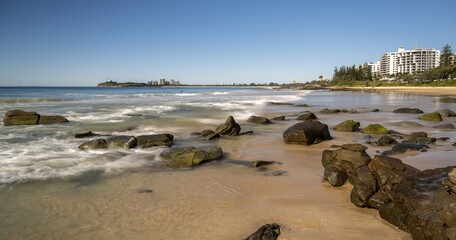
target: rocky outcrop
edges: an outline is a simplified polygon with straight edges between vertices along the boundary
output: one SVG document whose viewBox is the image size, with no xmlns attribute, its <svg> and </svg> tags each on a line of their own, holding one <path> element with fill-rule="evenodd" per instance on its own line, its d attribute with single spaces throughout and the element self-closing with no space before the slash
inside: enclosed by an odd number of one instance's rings
<svg viewBox="0 0 456 240">
<path fill-rule="evenodd" d="M 281 233 L 281 226 L 275 223 L 271 223 L 273 224 L 266 224 L 261 227 L 254 233 L 245 239 L 247 240 L 276 240 L 279 236 Z"/>
<path fill-rule="evenodd" d="M 406 141 L 418 144 L 428 144 L 433 143 L 438 139 L 434 138 L 430 138 L 428 137 L 426 132 L 414 132 L 410 134 L 405 136 L 404 139 Z"/>
<path fill-rule="evenodd" d="M 320 113 L 326 114 L 339 113 L 342 111 L 339 109 L 333 109 L 325 108 L 321 110 Z"/>
<path fill-rule="evenodd" d="M 101 149 L 105 149 L 108 147 L 107 140 L 105 139 L 99 138 L 101 139 L 96 139 L 85 142 L 78 147 L 79 149 L 84 150 L 92 150 Z"/>
<path fill-rule="evenodd" d="M 159 154 L 161 158 L 165 159 L 166 165 L 173 167 L 192 167 L 203 163 L 208 162 L 219 159 L 223 156 L 223 152 L 221 148 L 216 146 L 208 146 L 204 147 L 187 147 L 171 148 Z"/>
<path fill-rule="evenodd" d="M 419 114 L 423 113 L 423 111 L 417 108 L 398 108 L 393 111 L 393 113 L 404 113 L 415 114 Z"/>
<path fill-rule="evenodd" d="M 151 135 L 142 135 L 137 137 L 137 146 L 143 148 L 147 148 L 157 146 L 167 146 L 169 147 L 173 145 L 173 140 L 174 136 L 171 134 L 153 134 Z"/>
<path fill-rule="evenodd" d="M 246 121 L 248 122 L 258 124 L 270 124 L 271 122 L 268 118 L 259 116 L 252 116 Z"/>
<path fill-rule="evenodd" d="M 446 124 L 441 124 L 433 127 L 433 128 L 447 130 L 451 130 L 455 129 L 455 127 L 452 123 L 448 123 Z"/>
<path fill-rule="evenodd" d="M 3 120 L 4 124 L 4 126 L 25 125 L 51 124 L 67 122 L 69 121 L 64 117 L 62 116 L 49 116 L 41 115 L 35 112 L 28 112 L 20 110 L 14 110 L 6 112 Z"/>
<path fill-rule="evenodd" d="M 280 115 L 280 116 L 273 117 L 272 120 L 277 121 L 281 121 L 285 120 L 285 116 L 284 115 Z"/>
<path fill-rule="evenodd" d="M 215 133 L 221 135 L 227 135 L 236 136 L 240 134 L 241 129 L 240 125 L 236 123 L 236 122 L 232 116 L 229 116 L 225 123 L 221 125 L 216 128 Z"/>
<path fill-rule="evenodd" d="M 362 130 L 363 133 L 368 134 L 388 134 L 389 132 L 390 131 L 381 125 L 379 124 L 369 124 L 368 126 L 363 129 Z"/>
<path fill-rule="evenodd" d="M 310 120 L 314 120 L 318 119 L 314 113 L 310 112 L 305 112 L 305 113 L 297 117 L 296 120 L 306 121 Z"/>
<path fill-rule="evenodd" d="M 441 121 L 443 120 L 440 113 L 436 112 L 432 112 L 434 113 L 429 113 L 421 115 L 419 118 L 420 120 L 431 121 Z"/>
<path fill-rule="evenodd" d="M 333 129 L 339 131 L 350 132 L 354 132 L 359 128 L 360 124 L 360 122 L 357 122 L 352 120 L 348 120 L 341 123 L 340 123 L 332 128 Z"/>
<path fill-rule="evenodd" d="M 135 137 L 131 136 L 111 136 L 113 137 L 109 137 L 106 139 L 108 148 L 128 148 L 126 149 L 135 148 L 137 145 L 137 140 Z"/>
<path fill-rule="evenodd" d="M 292 143 L 296 144 L 309 145 L 319 143 L 325 140 L 330 140 L 332 139 L 327 125 L 315 120 L 312 121 L 305 121 L 294 125 L 286 130 L 283 134 L 284 141 L 287 143 Z"/>
<path fill-rule="evenodd" d="M 456 196 L 454 191 L 456 184 L 456 167 L 450 167 L 421 171 L 403 163 L 400 159 L 383 156 L 376 156 L 371 160 L 365 153 L 366 147 L 357 144 L 345 145 L 335 150 L 324 150 L 322 157 L 322 163 L 325 168 L 324 175 L 324 180 L 329 182 L 333 186 L 341 186 L 348 179 L 354 186 L 350 198 L 353 204 L 359 207 L 369 207 L 378 209 L 381 217 L 403 230 L 411 233 L 413 239 L 454 239 L 454 232 L 456 228 Z M 358 156 L 358 161 L 354 161 L 354 156 Z"/>
</svg>

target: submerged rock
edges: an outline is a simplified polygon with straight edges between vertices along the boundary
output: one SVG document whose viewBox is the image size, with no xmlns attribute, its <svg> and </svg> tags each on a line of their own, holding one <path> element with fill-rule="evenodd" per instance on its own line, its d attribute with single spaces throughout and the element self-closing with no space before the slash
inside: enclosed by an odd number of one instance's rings
<svg viewBox="0 0 456 240">
<path fill-rule="evenodd" d="M 392 149 L 393 150 L 383 152 L 382 155 L 387 155 L 400 153 L 404 153 L 410 151 L 427 151 L 428 146 L 424 144 L 419 144 L 405 141 L 394 145 Z"/>
<path fill-rule="evenodd" d="M 342 111 L 338 109 L 334 109 L 324 108 L 324 109 L 319 112 L 325 114 L 339 113 Z"/>
<path fill-rule="evenodd" d="M 75 134 L 75 138 L 86 138 L 90 137 L 99 136 L 99 134 L 96 134 L 90 131 L 88 132 L 87 132 Z"/>
<path fill-rule="evenodd" d="M 393 111 L 393 113 L 403 113 L 418 114 L 423 113 L 423 111 L 417 108 L 398 108 Z"/>
<path fill-rule="evenodd" d="M 306 121 L 309 120 L 314 120 L 318 119 L 314 113 L 310 112 L 305 112 L 305 113 L 297 117 L 296 120 Z"/>
<path fill-rule="evenodd" d="M 216 133 L 212 130 L 203 130 L 200 134 L 201 136 L 206 137 L 210 136 L 211 135 Z"/>
<path fill-rule="evenodd" d="M 389 132 L 390 131 L 381 125 L 379 124 L 370 124 L 362 130 L 363 133 L 368 134 L 388 134 Z"/>
<path fill-rule="evenodd" d="M 280 115 L 280 116 L 273 117 L 272 120 L 277 121 L 281 121 L 285 120 L 285 116 L 284 115 Z"/>
<path fill-rule="evenodd" d="M 287 143 L 292 143 L 305 145 L 309 145 L 313 144 L 318 143 L 325 140 L 331 140 L 332 138 L 329 132 L 328 126 L 318 121 L 314 120 L 315 121 L 305 121 L 294 125 L 286 130 L 283 134 L 284 141 Z"/>
<path fill-rule="evenodd" d="M 39 120 L 38 124 L 50 124 L 63 123 L 68 122 L 70 121 L 66 118 L 65 117 L 56 115 L 57 116 L 47 116 L 41 115 Z"/>
<path fill-rule="evenodd" d="M 78 147 L 79 149 L 84 150 L 89 150 L 102 149 L 106 149 L 108 146 L 107 140 L 105 139 L 99 138 L 101 139 L 96 139 L 85 142 Z"/>
<path fill-rule="evenodd" d="M 137 140 L 135 137 L 131 136 L 111 136 L 113 137 L 109 137 L 106 139 L 108 148 L 128 148 L 126 149 L 135 148 L 137 145 Z"/>
<path fill-rule="evenodd" d="M 443 116 L 448 117 L 455 117 L 456 115 L 456 113 L 449 109 L 440 109 L 436 111 L 434 111 L 439 113 Z"/>
<path fill-rule="evenodd" d="M 414 132 L 410 134 L 405 136 L 404 139 L 409 142 L 420 144 L 429 144 L 434 142 L 438 139 L 434 138 L 431 138 L 427 137 L 427 133 L 425 132 Z"/>
<path fill-rule="evenodd" d="M 261 227 L 254 233 L 245 239 L 247 240 L 276 240 L 279 236 L 281 233 L 281 226 L 275 223 L 271 223 L 273 224 L 266 224 Z"/>
<path fill-rule="evenodd" d="M 440 113 L 436 112 L 432 113 L 430 113 L 424 114 L 419 117 L 420 120 L 431 121 L 441 121 L 443 120 Z"/>
<path fill-rule="evenodd" d="M 446 123 L 448 124 L 443 124 L 432 127 L 438 129 L 451 130 L 455 129 L 455 126 L 451 123 Z"/>
<path fill-rule="evenodd" d="M 14 110 L 6 112 L 3 120 L 4 124 L 4 126 L 25 125 L 37 125 L 39 121 L 40 116 L 35 112 L 27 112 L 20 110 Z"/>
<path fill-rule="evenodd" d="M 270 124 L 271 122 L 268 118 L 264 117 L 256 116 L 251 116 L 247 121 L 247 122 L 259 124 Z"/>
<path fill-rule="evenodd" d="M 359 128 L 360 124 L 360 122 L 358 122 L 351 120 L 347 120 L 333 127 L 334 130 L 348 132 L 354 132 Z"/>
<path fill-rule="evenodd" d="M 137 143 L 138 147 L 144 148 L 148 148 L 156 146 L 167 146 L 169 147 L 173 145 L 173 140 L 174 136 L 171 134 L 154 134 L 150 135 L 142 135 L 137 137 Z"/>
<path fill-rule="evenodd" d="M 411 121 L 401 121 L 396 124 L 403 127 L 423 127 L 423 125 L 419 123 Z"/>
<path fill-rule="evenodd" d="M 393 145 L 399 143 L 393 137 L 386 135 L 382 135 L 378 140 L 372 143 L 372 145 L 381 146 L 386 146 Z"/>
<path fill-rule="evenodd" d="M 171 148 L 161 153 L 160 152 L 160 157 L 165 158 L 167 166 L 176 167 L 190 167 L 202 164 L 203 163 L 219 159 L 223 156 L 223 152 L 221 148 L 216 146 L 208 146 L 206 147 L 187 147 Z"/>
</svg>

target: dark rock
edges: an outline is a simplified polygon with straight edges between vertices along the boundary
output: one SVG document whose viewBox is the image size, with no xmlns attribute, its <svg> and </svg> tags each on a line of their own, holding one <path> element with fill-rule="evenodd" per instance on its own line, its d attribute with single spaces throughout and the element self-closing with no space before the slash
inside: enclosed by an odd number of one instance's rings
<svg viewBox="0 0 456 240">
<path fill-rule="evenodd" d="M 373 145 L 382 146 L 386 146 L 393 145 L 398 143 L 397 140 L 396 140 L 390 136 L 386 135 L 382 135 L 377 141 L 373 143 Z"/>
<path fill-rule="evenodd" d="M 108 148 L 128 148 L 126 149 L 135 148 L 137 145 L 137 141 L 135 137 L 131 136 L 111 136 L 113 137 L 109 137 L 106 139 Z"/>
<path fill-rule="evenodd" d="M 288 172 L 289 171 L 282 170 L 278 170 L 276 171 L 271 172 L 264 174 L 267 176 L 283 176 L 287 174 Z"/>
<path fill-rule="evenodd" d="M 281 226 L 275 223 L 271 223 L 273 224 L 268 224 L 264 225 L 258 229 L 255 233 L 251 234 L 250 236 L 245 239 L 248 240 L 276 240 L 279 236 L 281 233 Z"/>
<path fill-rule="evenodd" d="M 40 116 L 35 112 L 27 112 L 20 110 L 14 110 L 6 112 L 3 120 L 4 126 L 25 125 L 37 125 L 39 121 Z"/>
<path fill-rule="evenodd" d="M 285 116 L 281 115 L 279 116 L 273 117 L 272 120 L 277 121 L 281 121 L 285 120 Z"/>
<path fill-rule="evenodd" d="M 65 117 L 61 116 L 47 116 L 41 115 L 39 120 L 38 124 L 52 124 L 61 123 L 70 122 Z"/>
<path fill-rule="evenodd" d="M 400 121 L 402 122 L 398 122 L 397 125 L 404 127 L 423 127 L 423 125 L 419 123 L 411 121 Z"/>
<path fill-rule="evenodd" d="M 373 110 L 370 111 L 372 112 L 379 112 L 381 110 L 377 109 L 373 109 Z"/>
<path fill-rule="evenodd" d="M 285 102 L 268 102 L 268 104 L 273 105 L 283 105 L 288 106 L 295 105 L 293 103 Z"/>
<path fill-rule="evenodd" d="M 415 114 L 419 114 L 423 113 L 423 111 L 417 108 L 398 108 L 393 111 L 393 113 L 406 113 Z"/>
<path fill-rule="evenodd" d="M 359 128 L 360 124 L 360 122 L 358 122 L 351 120 L 347 120 L 333 127 L 334 130 L 348 132 L 354 132 Z"/>
<path fill-rule="evenodd" d="M 229 116 L 225 123 L 226 124 L 221 125 L 216 128 L 215 132 L 220 135 L 229 135 L 236 136 L 240 134 L 241 128 L 239 124 L 237 124 L 232 116 Z"/>
<path fill-rule="evenodd" d="M 436 100 L 437 102 L 452 103 L 456 103 L 456 98 L 452 97 L 443 97 L 441 98 Z"/>
<path fill-rule="evenodd" d="M 439 113 L 443 116 L 448 117 L 455 117 L 456 115 L 456 113 L 449 109 L 440 109 L 436 111 L 434 111 Z"/>
<path fill-rule="evenodd" d="M 161 155 L 159 156 L 166 160 L 166 165 L 173 167 L 190 167 L 202 164 L 203 163 L 208 162 L 219 159 L 223 156 L 223 152 L 221 148 L 216 146 L 208 146 L 204 147 L 187 147 L 171 148 L 159 154 Z"/>
<path fill-rule="evenodd" d="M 424 144 L 418 144 L 410 142 L 404 142 L 394 145 L 391 151 L 394 153 L 404 153 L 408 151 L 420 151 L 424 149 L 425 151 L 428 147 L 428 146 Z"/>
<path fill-rule="evenodd" d="M 323 180 L 329 182 L 331 186 L 335 186 L 336 187 L 341 186 L 345 184 L 347 180 L 347 176 L 346 172 L 342 170 L 336 166 L 332 165 L 330 165 L 326 167 L 324 171 L 324 176 Z"/>
<path fill-rule="evenodd" d="M 174 136 L 171 134 L 153 134 L 151 135 L 142 135 L 137 137 L 137 145 L 142 148 L 148 148 L 156 146 L 167 146 L 169 147 L 173 145 L 173 140 Z"/>
<path fill-rule="evenodd" d="M 150 189 L 139 189 L 138 188 L 137 193 L 151 193 L 154 191 Z"/>
<path fill-rule="evenodd" d="M 451 145 L 454 146 L 455 146 L 456 148 L 456 142 Z"/>
<path fill-rule="evenodd" d="M 311 112 L 305 112 L 305 113 L 297 117 L 296 120 L 306 121 L 309 120 L 316 120 L 317 118 L 315 114 Z"/>
<path fill-rule="evenodd" d="M 427 137 L 427 133 L 423 132 L 412 132 L 414 133 L 405 136 L 404 139 L 410 142 L 420 144 L 428 144 L 432 143 L 436 141 L 436 138 L 429 138 Z"/>
<path fill-rule="evenodd" d="M 268 118 L 257 116 L 251 116 L 247 121 L 247 122 L 259 124 L 270 124 L 271 122 Z"/>
<path fill-rule="evenodd" d="M 435 112 L 434 113 L 430 113 L 424 114 L 419 117 L 420 120 L 431 121 L 441 121 L 443 120 L 440 114 L 441 113 Z"/>
<path fill-rule="evenodd" d="M 212 133 L 207 136 L 207 140 L 211 140 L 215 139 L 220 138 L 220 134 L 213 132 L 215 133 Z"/>
<path fill-rule="evenodd" d="M 90 137 L 99 136 L 99 134 L 94 134 L 93 132 L 89 131 L 90 132 L 78 133 L 80 134 L 75 134 L 75 138 L 86 138 Z"/>
<path fill-rule="evenodd" d="M 320 111 L 320 113 L 329 114 L 335 113 L 339 113 L 342 112 L 338 109 L 334 109 L 324 108 L 324 109 Z"/>
<path fill-rule="evenodd" d="M 311 107 L 307 104 L 297 104 L 294 106 L 301 107 Z"/>
<path fill-rule="evenodd" d="M 332 138 L 329 132 L 327 125 L 315 120 L 313 121 L 305 121 L 294 125 L 286 130 L 283 134 L 284 141 L 287 143 L 293 143 L 305 145 L 309 145 L 313 144 L 318 143 L 325 140 L 331 140 Z"/>
<path fill-rule="evenodd" d="M 274 161 L 266 161 L 261 160 L 257 161 L 253 161 L 249 164 L 253 167 L 257 167 L 256 168 L 267 165 L 277 163 Z"/>
<path fill-rule="evenodd" d="M 252 131 L 245 131 L 247 132 L 243 132 L 238 135 L 251 135 L 255 133 Z"/>
<path fill-rule="evenodd" d="M 451 138 L 447 137 L 441 137 L 436 139 L 439 141 L 447 141 Z"/>
<path fill-rule="evenodd" d="M 84 150 L 104 149 L 105 149 L 109 146 L 106 139 L 95 139 L 93 140 L 92 140 L 85 142 L 78 147 L 79 149 Z"/>
<path fill-rule="evenodd" d="M 388 134 L 389 132 L 390 131 L 381 125 L 379 124 L 369 124 L 367 127 L 362 130 L 363 133 L 368 134 Z"/>
<path fill-rule="evenodd" d="M 443 124 L 435 126 L 434 127 L 434 128 L 439 129 L 451 130 L 455 129 L 455 126 L 451 123 L 446 123 L 448 124 Z"/>
<path fill-rule="evenodd" d="M 212 130 L 203 130 L 200 135 L 204 137 L 209 137 L 207 136 L 211 135 L 216 133 Z"/>
</svg>

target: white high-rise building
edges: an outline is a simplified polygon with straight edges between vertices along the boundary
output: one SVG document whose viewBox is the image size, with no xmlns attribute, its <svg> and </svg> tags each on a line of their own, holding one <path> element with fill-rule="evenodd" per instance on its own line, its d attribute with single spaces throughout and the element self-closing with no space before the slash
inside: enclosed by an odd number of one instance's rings
<svg viewBox="0 0 456 240">
<path fill-rule="evenodd" d="M 421 73 L 436 67 L 440 65 L 440 51 L 437 49 L 420 49 L 406 50 L 401 46 L 397 52 L 391 52 L 383 54 L 380 61 L 380 75 L 384 76 L 400 74 L 406 74 Z"/>
<path fill-rule="evenodd" d="M 373 76 L 377 76 L 381 73 L 379 72 L 380 68 L 380 61 L 375 61 L 377 62 L 369 62 L 368 65 L 370 69 Z"/>
</svg>

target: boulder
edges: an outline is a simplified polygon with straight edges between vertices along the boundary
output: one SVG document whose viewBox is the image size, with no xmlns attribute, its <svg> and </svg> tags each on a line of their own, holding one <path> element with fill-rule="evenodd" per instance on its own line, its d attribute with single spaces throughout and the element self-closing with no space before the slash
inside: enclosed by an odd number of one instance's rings
<svg viewBox="0 0 456 240">
<path fill-rule="evenodd" d="M 280 116 L 273 117 L 272 120 L 277 121 L 281 121 L 285 120 L 285 116 L 284 115 L 280 115 Z"/>
<path fill-rule="evenodd" d="M 401 121 L 396 124 L 403 127 L 423 127 L 423 125 L 419 123 L 411 121 Z"/>
<path fill-rule="evenodd" d="M 372 109 L 371 112 L 379 112 L 381 110 L 377 109 Z"/>
<path fill-rule="evenodd" d="M 368 134 L 388 134 L 389 132 L 390 131 L 381 125 L 379 124 L 370 124 L 362 130 L 363 133 Z"/>
<path fill-rule="evenodd" d="M 305 113 L 297 117 L 296 120 L 306 121 L 309 120 L 314 120 L 318 119 L 314 113 L 310 112 L 305 112 Z"/>
<path fill-rule="evenodd" d="M 455 129 L 455 126 L 451 123 L 446 123 L 448 124 L 443 124 L 435 126 L 433 128 L 446 130 L 450 130 Z"/>
<path fill-rule="evenodd" d="M 171 134 L 153 134 L 151 135 L 142 135 L 137 137 L 137 145 L 142 148 L 147 148 L 155 146 L 167 146 L 169 147 L 173 145 L 173 139 L 175 137 Z"/>
<path fill-rule="evenodd" d="M 410 134 L 405 136 L 404 139 L 409 142 L 420 144 L 428 144 L 433 143 L 438 139 L 434 138 L 431 138 L 427 137 L 427 133 L 425 132 L 414 132 Z"/>
<path fill-rule="evenodd" d="M 220 134 L 213 132 L 215 133 L 212 133 L 208 135 L 207 136 L 207 140 L 211 140 L 215 139 L 220 138 Z"/>
<path fill-rule="evenodd" d="M 216 128 L 215 133 L 221 135 L 229 135 L 236 136 L 240 134 L 241 128 L 239 124 L 237 124 L 232 116 L 229 116 L 226 121 L 225 124 L 221 125 Z"/>
<path fill-rule="evenodd" d="M 418 151 L 425 150 L 429 147 L 427 145 L 423 144 L 417 144 L 409 142 L 401 142 L 403 143 L 399 143 L 393 146 L 392 151 L 394 153 L 404 153 L 408 151 Z"/>
<path fill-rule="evenodd" d="M 393 111 L 393 113 L 404 113 L 415 114 L 419 114 L 423 113 L 423 111 L 417 108 L 398 108 Z"/>
<path fill-rule="evenodd" d="M 135 148 L 137 145 L 137 141 L 135 137 L 131 136 L 111 136 L 113 137 L 109 137 L 106 139 L 108 148 L 128 148 L 126 149 Z"/>
<path fill-rule="evenodd" d="M 380 146 L 386 146 L 393 145 L 399 143 L 393 137 L 386 135 L 382 135 L 377 141 L 373 142 L 373 145 Z"/>
<path fill-rule="evenodd" d="M 106 149 L 108 146 L 107 140 L 102 138 L 98 139 L 96 139 L 85 142 L 78 147 L 79 149 L 84 150 L 89 150 L 102 149 Z"/>
<path fill-rule="evenodd" d="M 309 145 L 313 144 L 318 143 L 325 140 L 331 140 L 332 138 L 329 132 L 327 125 L 315 120 L 313 121 L 305 121 L 294 125 L 286 130 L 283 134 L 284 141 L 287 143 L 292 143 L 305 145 Z"/>
<path fill-rule="evenodd" d="M 4 124 L 4 126 L 25 125 L 37 125 L 39 121 L 40 116 L 35 112 L 27 112 L 20 110 L 14 110 L 6 112 L 3 120 Z"/>
<path fill-rule="evenodd" d="M 347 120 L 333 127 L 334 130 L 348 132 L 354 132 L 359 128 L 360 124 L 360 122 L 358 122 L 351 120 Z"/>
<path fill-rule="evenodd" d="M 258 124 L 270 124 L 271 122 L 268 118 L 259 116 L 252 116 L 246 121 L 248 122 Z"/>
<path fill-rule="evenodd" d="M 443 116 L 448 117 L 455 117 L 456 115 L 456 113 L 449 109 L 440 109 L 436 111 L 434 111 L 439 113 Z"/>
<path fill-rule="evenodd" d="M 338 109 L 333 109 L 325 108 L 321 110 L 320 113 L 327 114 L 338 113 L 342 112 Z"/>
<path fill-rule="evenodd" d="M 62 123 L 69 122 L 68 119 L 62 116 L 57 115 L 55 116 L 47 116 L 41 115 L 39 120 L 38 124 L 51 124 Z"/>
<path fill-rule="evenodd" d="M 221 148 L 216 146 L 208 146 L 204 147 L 187 147 L 171 148 L 159 154 L 165 161 L 166 165 L 173 167 L 192 167 L 207 162 L 219 159 L 223 156 L 223 152 Z"/>
<path fill-rule="evenodd" d="M 210 136 L 211 135 L 216 133 L 212 130 L 203 130 L 200 134 L 201 136 L 206 137 Z"/>
<path fill-rule="evenodd" d="M 281 226 L 275 223 L 271 223 L 273 224 L 268 224 L 264 225 L 258 229 L 255 233 L 251 234 L 250 236 L 245 239 L 248 240 L 276 240 L 279 236 L 281 233 Z"/>
<path fill-rule="evenodd" d="M 90 131 L 88 132 L 87 132 L 75 134 L 75 138 L 86 138 L 90 137 L 99 136 L 99 134 L 96 134 Z"/>
<path fill-rule="evenodd" d="M 324 180 L 328 181 L 329 184 L 336 187 L 341 186 L 345 184 L 347 180 L 347 175 L 345 171 L 334 165 L 328 165 L 324 170 Z"/>
<path fill-rule="evenodd" d="M 440 113 L 436 112 L 432 112 L 434 113 L 429 113 L 421 115 L 419 118 L 420 120 L 431 121 L 441 121 L 443 120 Z"/>
</svg>

